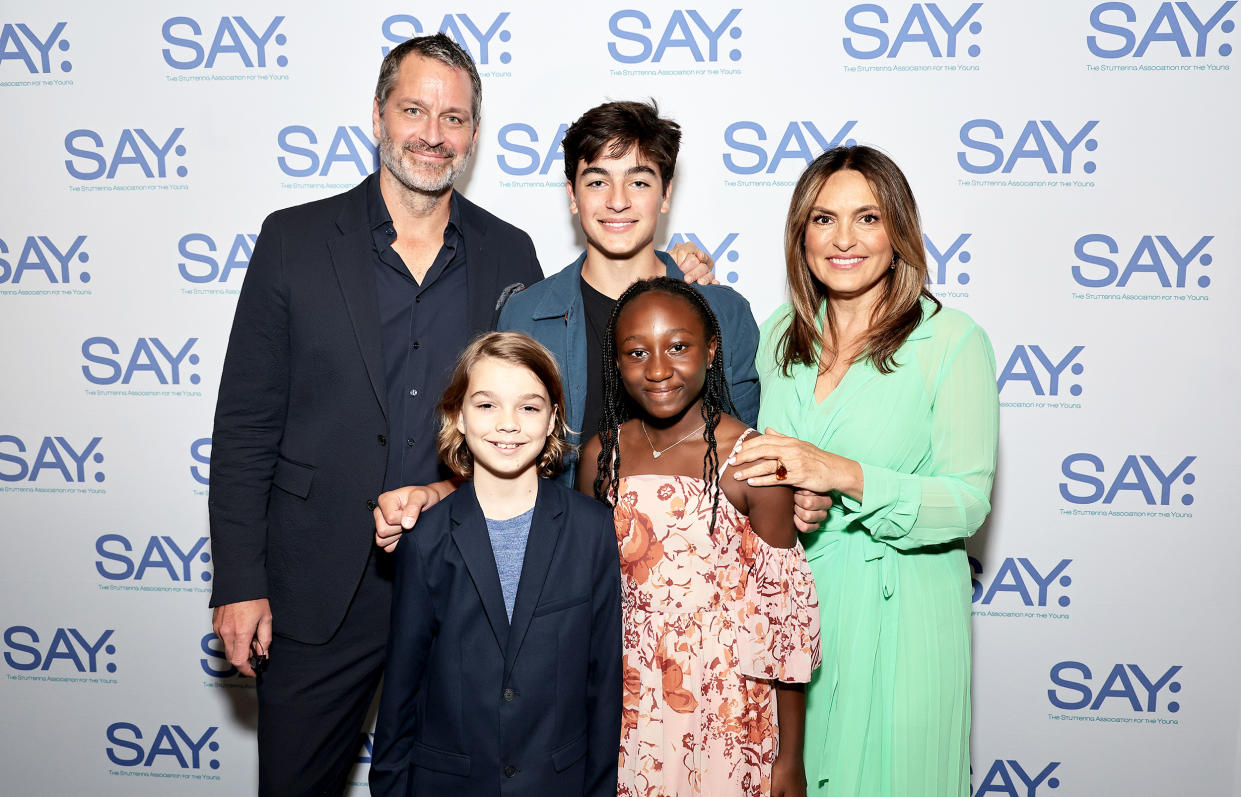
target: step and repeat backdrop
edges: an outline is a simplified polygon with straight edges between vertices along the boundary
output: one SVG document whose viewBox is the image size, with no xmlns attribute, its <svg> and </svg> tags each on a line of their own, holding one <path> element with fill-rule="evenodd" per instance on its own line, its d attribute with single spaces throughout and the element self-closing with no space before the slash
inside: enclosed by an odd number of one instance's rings
<svg viewBox="0 0 1241 797">
<path fill-rule="evenodd" d="M 0 422 L 0 514 L 3 518 L 1 791 L 6 794 L 245 794 L 256 785 L 254 686 L 230 668 L 210 630 L 211 555 L 206 508 L 214 401 L 232 313 L 262 219 L 271 211 L 349 189 L 376 167 L 370 103 L 381 56 L 408 36 L 444 30 L 473 54 L 485 83 L 477 152 L 459 190 L 532 234 L 546 273 L 567 265 L 583 246 L 565 197 L 560 140 L 567 123 L 602 100 L 654 98 L 685 130 L 673 201 L 657 244 L 691 241 L 716 258 L 718 278 L 747 296 L 760 323 L 785 297 L 781 236 L 791 188 L 804 166 L 825 147 L 858 142 L 882 147 L 906 170 L 921 204 L 934 293 L 984 324 L 996 350 L 1003 430 L 992 517 L 971 544 L 975 639 L 973 794 L 985 796 L 1241 794 L 1237 661 L 1241 658 L 1241 547 L 1235 519 L 1238 467 L 1238 214 L 1241 12 L 1236 0 L 997 2 L 649 3 L 357 2 L 320 9 L 313 3 L 126 2 L 121 5 L 79 2 L 7 3 L 0 15 L 0 305 L 4 407 Z M 370 745 L 363 733 L 353 791 L 364 794 Z"/>
</svg>

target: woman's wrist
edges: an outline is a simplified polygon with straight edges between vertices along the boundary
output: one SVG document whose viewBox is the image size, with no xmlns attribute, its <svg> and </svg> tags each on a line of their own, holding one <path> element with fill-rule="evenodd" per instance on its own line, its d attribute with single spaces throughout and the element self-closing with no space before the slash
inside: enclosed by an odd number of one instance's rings
<svg viewBox="0 0 1241 797">
<path fill-rule="evenodd" d="M 820 493 L 837 492 L 861 501 L 864 483 L 864 475 L 861 465 L 856 461 L 822 450 L 819 460 L 815 483 L 808 485 L 799 485 Z"/>
<path fill-rule="evenodd" d="M 837 488 L 839 492 L 861 502 L 863 498 L 864 486 L 864 474 L 861 464 L 854 460 L 840 457 L 841 486 Z"/>
</svg>

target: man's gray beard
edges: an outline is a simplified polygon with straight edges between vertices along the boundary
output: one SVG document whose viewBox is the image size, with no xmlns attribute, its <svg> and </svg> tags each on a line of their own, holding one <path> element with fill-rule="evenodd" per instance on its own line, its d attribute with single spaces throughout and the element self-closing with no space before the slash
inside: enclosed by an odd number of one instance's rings
<svg viewBox="0 0 1241 797">
<path fill-rule="evenodd" d="M 379 143 L 379 152 L 381 162 L 394 178 L 409 190 L 420 194 L 433 195 L 440 195 L 447 191 L 468 165 L 473 146 L 467 151 L 454 168 L 450 168 L 444 176 L 432 182 L 422 179 L 422 175 L 416 172 L 407 171 L 398 158 L 399 151 L 405 148 L 396 146 L 390 137 L 383 137 Z"/>
</svg>

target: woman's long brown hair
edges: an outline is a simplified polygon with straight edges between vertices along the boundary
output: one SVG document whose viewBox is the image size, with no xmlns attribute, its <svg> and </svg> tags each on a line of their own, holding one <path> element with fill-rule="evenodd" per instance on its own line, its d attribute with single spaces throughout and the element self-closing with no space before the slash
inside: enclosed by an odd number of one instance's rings
<svg viewBox="0 0 1241 797">
<path fill-rule="evenodd" d="M 836 325 L 828 298 L 828 288 L 812 274 L 805 253 L 805 231 L 818 194 L 831 175 L 844 170 L 857 171 L 865 177 L 877 199 L 885 229 L 895 255 L 894 267 L 885 272 L 883 288 L 855 360 L 868 358 L 881 373 L 890 373 L 897 365 L 895 353 L 922 319 L 921 297 L 929 298 L 939 310 L 940 304 L 926 287 L 928 271 L 918 211 L 911 189 L 899 167 L 885 154 L 864 145 L 828 149 L 806 168 L 794 189 L 785 226 L 785 257 L 793 310 L 792 320 L 778 342 L 776 354 L 784 375 L 790 375 L 792 364 L 815 365 L 822 370 L 830 366 L 839 352 Z M 823 331 L 818 328 L 817 315 L 826 303 Z"/>
</svg>

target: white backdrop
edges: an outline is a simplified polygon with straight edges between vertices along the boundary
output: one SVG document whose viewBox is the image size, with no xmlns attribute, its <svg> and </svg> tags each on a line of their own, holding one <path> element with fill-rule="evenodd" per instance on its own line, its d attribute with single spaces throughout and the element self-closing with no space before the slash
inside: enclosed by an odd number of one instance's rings
<svg viewBox="0 0 1241 797">
<path fill-rule="evenodd" d="M 1241 794 L 1238 539 L 1226 499 L 1238 481 L 1237 358 L 1222 343 L 1236 338 L 1238 238 L 1238 8 L 1235 0 L 1056 2 L 701 3 L 680 9 L 657 3 L 417 3 L 356 2 L 319 11 L 312 3 L 98 2 L 5 3 L 0 15 L 0 306 L 4 408 L 0 428 L 0 498 L 4 529 L 0 759 L 4 794 L 246 794 L 256 781 L 253 686 L 230 671 L 210 633 L 206 495 L 212 412 L 232 311 L 255 236 L 267 212 L 350 188 L 374 167 L 369 104 L 385 48 L 415 33 L 445 29 L 474 54 L 484 80 L 484 112 L 474 164 L 459 186 L 470 198 L 530 232 L 548 274 L 570 262 L 581 246 L 564 194 L 558 130 L 599 101 L 653 97 L 685 130 L 672 207 L 657 243 L 688 237 L 716 256 L 718 276 L 748 297 L 760 322 L 784 299 L 781 232 L 792 183 L 824 146 L 855 141 L 881 146 L 903 166 L 920 200 L 937 295 L 978 319 L 990 333 L 1001 369 L 1001 460 L 991 521 L 970 545 L 975 573 L 974 793 L 984 796 Z M 364 793 L 366 753 L 354 777 Z"/>
</svg>

